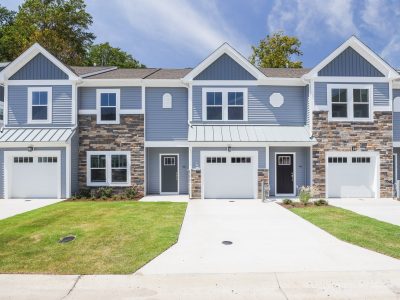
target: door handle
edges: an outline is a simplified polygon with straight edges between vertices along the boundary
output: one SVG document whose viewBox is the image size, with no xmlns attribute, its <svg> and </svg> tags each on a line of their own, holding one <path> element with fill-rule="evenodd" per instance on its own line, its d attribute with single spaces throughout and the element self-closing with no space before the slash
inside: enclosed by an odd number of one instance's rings
<svg viewBox="0 0 400 300">
<path fill-rule="evenodd" d="M 294 180 L 294 173 L 292 171 L 291 176 L 293 182 Z"/>
</svg>

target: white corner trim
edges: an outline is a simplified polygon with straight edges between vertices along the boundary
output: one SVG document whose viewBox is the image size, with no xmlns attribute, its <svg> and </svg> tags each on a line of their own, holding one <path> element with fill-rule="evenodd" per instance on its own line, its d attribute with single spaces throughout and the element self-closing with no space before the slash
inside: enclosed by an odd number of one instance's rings
<svg viewBox="0 0 400 300">
<path fill-rule="evenodd" d="M 96 89 L 96 102 L 97 120 L 97 124 L 119 124 L 120 122 L 120 89 Z M 101 94 L 103 93 L 115 93 L 116 95 L 116 120 L 114 121 L 102 121 L 101 118 Z"/>
<path fill-rule="evenodd" d="M 28 95 L 27 119 L 27 123 L 30 124 L 51 124 L 52 122 L 52 104 L 53 100 L 52 95 L 52 87 L 28 87 L 27 91 Z M 47 92 L 47 119 L 45 120 L 33 120 L 32 117 L 32 93 L 35 92 Z"/>
<path fill-rule="evenodd" d="M 71 144 L 69 143 L 67 143 L 66 148 L 66 180 L 66 198 L 70 198 L 71 196 L 71 180 L 72 176 L 71 169 L 72 164 L 71 159 Z"/>
</svg>

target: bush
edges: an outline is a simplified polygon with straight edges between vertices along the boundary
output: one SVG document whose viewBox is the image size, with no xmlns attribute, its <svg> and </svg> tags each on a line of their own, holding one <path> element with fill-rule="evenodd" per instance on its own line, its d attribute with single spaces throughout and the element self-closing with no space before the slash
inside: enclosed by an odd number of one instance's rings
<svg viewBox="0 0 400 300">
<path fill-rule="evenodd" d="M 99 198 L 105 199 L 110 198 L 112 197 L 113 193 L 113 189 L 109 187 L 102 187 L 98 189 L 94 192 L 94 197 L 98 199 Z"/>
<path fill-rule="evenodd" d="M 328 201 L 324 199 L 321 199 L 317 200 L 313 202 L 315 204 L 313 205 L 320 206 L 324 206 L 328 205 Z"/>
<path fill-rule="evenodd" d="M 293 203 L 294 202 L 290 199 L 285 199 L 281 202 L 285 205 L 292 205 Z"/>
<path fill-rule="evenodd" d="M 86 198 L 91 198 L 91 193 L 90 189 L 81 189 L 77 195 L 76 196 L 77 199 Z"/>
<path fill-rule="evenodd" d="M 124 193 L 126 198 L 129 199 L 134 199 L 138 196 L 138 192 L 136 187 L 134 186 L 127 188 Z"/>
<path fill-rule="evenodd" d="M 314 190 L 313 187 L 309 186 L 303 186 L 300 188 L 299 195 L 299 199 L 301 203 L 305 206 L 309 203 L 309 201 L 313 195 L 314 194 Z"/>
</svg>

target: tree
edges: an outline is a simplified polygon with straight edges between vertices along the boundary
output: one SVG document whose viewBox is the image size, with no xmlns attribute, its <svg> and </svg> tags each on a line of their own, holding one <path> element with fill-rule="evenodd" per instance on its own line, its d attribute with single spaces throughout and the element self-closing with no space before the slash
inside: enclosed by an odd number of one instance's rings
<svg viewBox="0 0 400 300">
<path fill-rule="evenodd" d="M 95 35 L 87 30 L 92 23 L 92 18 L 90 14 L 85 11 L 86 7 L 84 0 L 26 0 L 20 7 L 12 22 L 8 25 L 2 26 L 4 32 L 0 37 L 1 52 L 0 56 L 4 59 L 13 60 L 34 43 L 38 42 L 58 58 L 65 63 L 73 65 L 82 65 L 87 49 L 92 45 Z"/>
<path fill-rule="evenodd" d="M 134 59 L 131 55 L 117 47 L 112 47 L 108 42 L 91 46 L 87 54 L 85 64 L 89 66 L 94 66 L 92 65 L 101 66 L 115 66 L 123 68 L 145 68 L 145 66 L 138 61 Z"/>
<path fill-rule="evenodd" d="M 252 46 L 253 53 L 250 58 L 250 62 L 258 67 L 268 68 L 302 68 L 302 61 L 291 61 L 292 56 L 299 56 L 304 55 L 300 49 L 301 43 L 297 37 L 284 35 L 283 31 L 279 31 L 271 35 L 267 35 L 267 37 L 259 42 L 259 46 Z"/>
<path fill-rule="evenodd" d="M 4 34 L 5 30 L 5 28 L 9 26 L 13 23 L 15 15 L 15 12 L 9 10 L 5 7 L 0 5 L 0 40 L 1 40 Z M 3 61 L 7 61 L 6 56 L 5 58 L 3 54 L 4 52 L 4 46 L 1 42 L 0 45 L 0 62 Z"/>
</svg>

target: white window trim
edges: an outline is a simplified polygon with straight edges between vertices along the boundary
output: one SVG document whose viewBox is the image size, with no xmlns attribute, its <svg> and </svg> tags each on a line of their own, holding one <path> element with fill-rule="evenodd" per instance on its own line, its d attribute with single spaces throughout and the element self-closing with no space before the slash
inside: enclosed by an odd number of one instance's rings
<svg viewBox="0 0 400 300">
<path fill-rule="evenodd" d="M 97 120 L 97 124 L 120 124 L 120 89 L 97 89 L 96 92 L 96 102 Z M 116 120 L 114 121 L 102 121 L 101 118 L 101 94 L 103 93 L 115 93 L 116 95 Z"/>
<path fill-rule="evenodd" d="M 373 84 L 356 84 L 358 85 L 350 84 L 328 84 L 327 87 L 328 114 L 328 122 L 339 122 L 343 121 L 360 122 L 373 122 Z M 369 105 L 369 118 L 354 118 L 353 101 L 353 89 L 368 89 L 369 97 L 368 101 Z M 347 89 L 347 118 L 336 118 L 332 117 L 332 89 Z"/>
<path fill-rule="evenodd" d="M 100 187 L 102 186 L 121 187 L 131 186 L 131 153 L 128 151 L 87 151 L 87 186 Z M 114 155 L 127 155 L 127 182 L 123 183 L 120 182 L 116 183 L 111 182 L 112 175 L 112 171 L 111 156 Z M 106 183 L 95 182 L 91 182 L 91 155 L 106 155 Z"/>
<path fill-rule="evenodd" d="M 28 87 L 28 124 L 47 124 L 52 123 L 52 88 L 50 87 Z M 33 120 L 32 117 L 32 93 L 35 92 L 46 92 L 48 93 L 47 114 L 47 119 L 45 120 Z"/>
<path fill-rule="evenodd" d="M 248 120 L 248 88 L 202 88 L 202 120 L 205 121 L 222 122 L 220 121 L 239 122 L 244 122 Z M 207 92 L 222 92 L 222 120 L 207 120 Z M 228 120 L 228 92 L 243 92 L 243 120 Z"/>
</svg>

